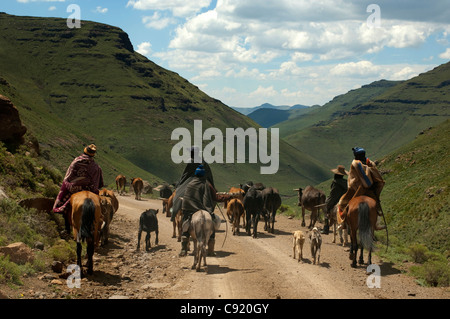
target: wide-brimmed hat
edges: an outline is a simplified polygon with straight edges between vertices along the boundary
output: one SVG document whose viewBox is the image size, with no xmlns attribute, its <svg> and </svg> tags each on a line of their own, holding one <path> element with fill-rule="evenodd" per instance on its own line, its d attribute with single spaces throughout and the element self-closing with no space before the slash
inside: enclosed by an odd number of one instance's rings
<svg viewBox="0 0 450 319">
<path fill-rule="evenodd" d="M 96 150 L 97 150 L 95 145 L 93 144 L 90 145 L 84 148 L 84 152 L 87 156 L 88 155 L 92 157 L 95 156 L 96 152 Z"/>
<path fill-rule="evenodd" d="M 344 169 L 346 168 L 342 165 L 338 165 L 337 168 L 333 169 L 330 170 L 335 174 L 342 175 L 348 175 L 349 172 Z"/>
</svg>

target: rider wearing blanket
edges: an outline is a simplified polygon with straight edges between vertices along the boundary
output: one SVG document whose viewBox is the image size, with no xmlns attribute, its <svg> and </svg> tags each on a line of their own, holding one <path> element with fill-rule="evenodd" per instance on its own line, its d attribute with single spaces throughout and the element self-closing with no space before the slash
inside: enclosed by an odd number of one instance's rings
<svg viewBox="0 0 450 319">
<path fill-rule="evenodd" d="M 350 200 L 354 197 L 365 195 L 374 199 L 377 201 L 377 208 L 379 212 L 381 210 L 380 201 L 380 195 L 385 183 L 374 162 L 365 157 L 365 149 L 358 147 L 352 149 L 354 154 L 354 156 L 348 176 L 348 190 L 340 199 L 338 205 L 338 211 L 341 218 L 345 218 L 347 206 Z"/>
<path fill-rule="evenodd" d="M 195 171 L 194 176 L 189 181 L 185 189 L 181 206 L 183 214 L 182 239 L 182 246 L 180 256 L 186 256 L 189 239 L 189 224 L 192 214 L 200 210 L 204 210 L 209 212 L 214 222 L 215 219 L 214 210 L 216 202 L 223 202 L 231 198 L 229 195 L 219 195 L 210 181 L 206 178 L 204 166 L 200 164 Z M 210 238 L 208 245 L 208 255 L 214 255 L 215 231 L 214 231 Z"/>
</svg>

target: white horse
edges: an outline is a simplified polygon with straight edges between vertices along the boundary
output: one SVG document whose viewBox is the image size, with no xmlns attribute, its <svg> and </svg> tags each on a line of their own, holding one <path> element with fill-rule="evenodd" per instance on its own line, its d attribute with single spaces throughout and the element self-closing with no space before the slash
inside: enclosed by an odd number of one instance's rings
<svg viewBox="0 0 450 319">
<path fill-rule="evenodd" d="M 207 271 L 206 256 L 207 255 L 206 248 L 209 242 L 214 230 L 218 230 L 221 222 L 220 217 L 216 216 L 214 223 L 209 212 L 202 210 L 200 210 L 192 215 L 191 222 L 189 228 L 189 233 L 193 240 L 194 244 L 194 262 L 191 269 L 196 269 L 196 271 L 200 271 L 201 262 L 203 257 L 205 271 Z"/>
</svg>

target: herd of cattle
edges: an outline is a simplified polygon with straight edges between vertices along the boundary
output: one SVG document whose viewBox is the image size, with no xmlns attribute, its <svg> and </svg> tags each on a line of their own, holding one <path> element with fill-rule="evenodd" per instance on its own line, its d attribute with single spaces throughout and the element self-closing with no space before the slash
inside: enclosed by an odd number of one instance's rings
<svg viewBox="0 0 450 319">
<path fill-rule="evenodd" d="M 241 219 L 246 233 L 254 238 L 258 236 L 258 223 L 261 217 L 265 220 L 264 230 L 273 233 L 276 214 L 282 203 L 279 191 L 272 187 L 266 187 L 260 183 L 249 182 L 237 188 L 233 186 L 226 194 L 232 195 L 224 204 L 228 219 L 232 227 L 233 236 L 240 234 L 240 223 Z M 320 262 L 320 249 L 322 241 L 320 231 L 314 226 L 318 217 L 319 209 L 324 209 L 325 203 L 325 193 L 309 185 L 304 189 L 298 188 L 298 205 L 302 207 L 302 226 L 305 226 L 305 210 L 311 211 L 311 217 L 309 237 L 311 246 L 311 255 L 313 259 L 313 263 Z M 95 241 L 104 246 L 108 241 L 110 224 L 119 206 L 119 202 L 113 190 L 102 189 L 98 197 L 100 202 L 97 209 L 102 215 L 102 224 L 97 231 L 93 230 L 99 238 Z M 173 221 L 173 237 L 181 241 L 182 225 L 182 210 L 173 213 L 173 199 L 176 193 L 176 188 L 173 192 L 168 185 L 163 185 L 159 190 L 163 205 L 162 210 L 168 218 L 175 214 Z M 155 232 L 156 238 L 155 242 L 157 246 L 159 230 L 157 215 L 159 210 L 149 209 L 141 214 L 139 223 L 137 251 L 140 249 L 141 235 L 143 231 L 147 233 L 145 240 L 145 249 L 150 250 L 150 233 Z M 299 263 L 303 258 L 303 247 L 305 240 L 305 234 L 300 230 L 293 233 L 293 256 L 295 260 L 297 254 Z M 132 178 L 130 188 L 134 191 L 136 200 L 140 200 L 144 184 L 142 178 Z M 120 175 L 116 177 L 117 194 L 120 196 L 125 194 L 126 176 Z M 93 247 L 88 254 L 88 273 L 92 273 L 92 262 Z M 330 216 L 330 226 L 334 226 L 334 241 L 335 243 L 337 219 Z M 74 232 L 83 234 L 83 224 L 79 228 L 74 227 Z M 77 253 L 81 246 L 77 237 Z M 197 243 L 194 239 L 194 256 L 197 256 L 195 251 Z M 78 256 L 77 264 L 81 265 L 81 256 Z"/>
</svg>

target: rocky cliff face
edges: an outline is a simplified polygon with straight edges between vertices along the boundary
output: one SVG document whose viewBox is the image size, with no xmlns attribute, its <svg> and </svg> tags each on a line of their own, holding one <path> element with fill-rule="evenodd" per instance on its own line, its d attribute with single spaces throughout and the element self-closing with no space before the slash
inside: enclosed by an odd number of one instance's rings
<svg viewBox="0 0 450 319">
<path fill-rule="evenodd" d="M 0 95 L 0 140 L 8 144 L 19 144 L 24 142 L 23 137 L 27 130 L 20 120 L 19 112 L 17 109 L 7 97 Z"/>
</svg>

